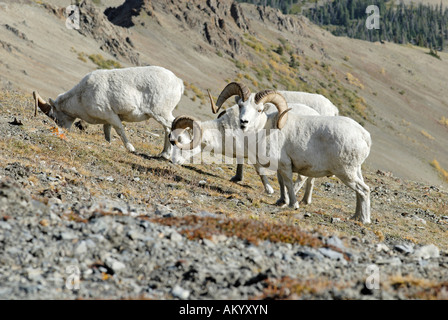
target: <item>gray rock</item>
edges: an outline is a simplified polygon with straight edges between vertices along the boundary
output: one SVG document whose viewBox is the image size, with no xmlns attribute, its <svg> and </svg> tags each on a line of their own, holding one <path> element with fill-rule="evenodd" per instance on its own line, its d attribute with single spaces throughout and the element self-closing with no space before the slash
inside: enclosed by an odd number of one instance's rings
<svg viewBox="0 0 448 320">
<path fill-rule="evenodd" d="M 183 238 L 178 232 L 174 231 L 170 233 L 170 240 L 175 242 L 179 242 L 183 240 Z"/>
<path fill-rule="evenodd" d="M 380 243 L 376 245 L 376 251 L 378 252 L 382 252 L 382 251 L 387 253 L 388 252 L 390 251 L 389 247 L 383 243 Z"/>
<path fill-rule="evenodd" d="M 11 230 L 12 228 L 10 224 L 8 222 L 4 221 L 0 221 L 0 229 L 7 230 Z"/>
<path fill-rule="evenodd" d="M 145 235 L 135 230 L 131 230 L 129 231 L 128 231 L 127 235 L 130 239 L 135 240 L 141 240 L 145 239 Z"/>
<path fill-rule="evenodd" d="M 211 240 L 207 239 L 202 239 L 203 244 L 208 247 L 215 247 L 215 242 L 214 244 Z"/>
<path fill-rule="evenodd" d="M 190 291 L 184 289 L 178 285 L 176 285 L 172 290 L 172 292 L 171 292 L 174 297 L 184 300 L 188 299 L 188 298 L 190 295 Z"/>
<path fill-rule="evenodd" d="M 40 279 L 43 272 L 41 269 L 33 268 L 28 268 L 24 271 L 26 272 L 26 276 L 32 281 L 36 281 L 36 280 Z"/>
<path fill-rule="evenodd" d="M 155 213 L 156 215 L 160 215 L 164 217 L 170 217 L 175 216 L 175 215 L 172 210 L 168 207 L 163 205 L 157 204 L 156 207 Z"/>
<path fill-rule="evenodd" d="M 116 273 L 126 268 L 126 265 L 123 263 L 113 258 L 109 257 L 110 258 L 107 258 L 105 262 L 106 266 L 113 270 Z"/>
<path fill-rule="evenodd" d="M 60 233 L 60 238 L 63 240 L 72 240 L 78 238 L 78 237 L 75 233 L 67 231 L 65 231 Z"/>
<path fill-rule="evenodd" d="M 401 244 L 399 245 L 395 245 L 394 248 L 396 251 L 407 254 L 412 254 L 414 252 L 414 248 L 413 245 L 409 244 Z"/>
<path fill-rule="evenodd" d="M 384 259 L 380 258 L 375 261 L 376 264 L 381 265 L 387 265 L 396 266 L 400 266 L 402 263 L 401 259 L 397 257 L 393 257 L 393 258 Z"/>
<path fill-rule="evenodd" d="M 332 236 L 328 238 L 326 242 L 327 242 L 327 245 L 331 245 L 342 250 L 346 250 L 346 248 L 343 243 L 341 239 L 336 236 Z"/>
<path fill-rule="evenodd" d="M 75 255 L 82 255 L 86 253 L 87 253 L 87 246 L 88 248 L 86 241 L 80 241 L 78 245 L 76 247 L 74 251 Z"/>
<path fill-rule="evenodd" d="M 333 260 L 344 260 L 344 258 L 343 254 L 335 251 L 328 248 L 319 248 L 318 251 L 323 255 L 328 258 L 332 259 Z"/>
<path fill-rule="evenodd" d="M 440 252 L 438 247 L 433 244 L 431 244 L 419 248 L 415 250 L 414 257 L 418 258 L 419 259 L 424 259 L 439 258 L 440 256 Z"/>
</svg>

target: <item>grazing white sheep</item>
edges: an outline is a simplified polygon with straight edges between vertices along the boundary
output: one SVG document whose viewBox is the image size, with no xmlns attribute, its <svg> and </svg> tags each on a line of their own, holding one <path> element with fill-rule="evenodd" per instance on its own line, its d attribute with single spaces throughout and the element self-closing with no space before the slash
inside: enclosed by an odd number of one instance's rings
<svg viewBox="0 0 448 320">
<path fill-rule="evenodd" d="M 172 162 L 176 164 L 183 164 L 191 160 L 197 154 L 205 149 L 210 150 L 220 151 L 223 155 L 230 156 L 237 159 L 237 175 L 230 180 L 233 181 L 241 181 L 243 170 L 242 170 L 244 159 L 248 157 L 249 151 L 248 152 L 249 145 L 243 141 L 239 141 L 236 133 L 239 129 L 239 107 L 236 105 L 220 113 L 217 119 L 200 123 L 202 128 L 208 128 L 203 130 L 201 144 L 200 148 L 190 148 L 189 142 L 191 138 L 187 131 L 183 131 L 179 134 L 172 133 L 171 138 L 173 142 L 177 141 L 185 144 L 186 148 L 174 148 L 172 156 Z M 306 177 L 298 176 L 296 183 L 296 191 L 298 192 L 305 182 L 307 182 L 304 203 L 311 203 L 311 199 L 313 183 L 313 178 L 307 181 Z M 302 104 L 290 104 L 293 113 L 318 116 L 319 114 L 314 110 Z M 255 163 L 254 167 L 261 180 L 267 194 L 272 194 L 274 190 L 268 181 L 267 177 L 259 171 L 261 167 Z M 183 121 L 178 121 L 181 117 L 176 119 L 173 123 L 172 131 L 181 128 L 183 129 L 182 125 Z M 225 147 L 231 140 L 234 147 L 231 153 Z M 276 109 L 267 112 L 270 113 L 276 113 Z M 191 121 L 192 117 L 185 117 Z M 241 150 L 244 152 L 237 152 Z"/>
<path fill-rule="evenodd" d="M 289 109 L 286 101 L 282 95 L 275 91 L 267 90 L 243 98 L 239 100 L 241 129 L 245 132 L 254 132 L 271 127 L 281 129 L 277 145 L 270 147 L 278 150 L 278 167 L 277 171 L 281 194 L 277 204 L 282 205 L 286 203 L 285 186 L 289 196 L 289 206 L 293 208 L 299 208 L 292 179 L 293 172 L 310 177 L 321 177 L 335 175 L 345 184 L 356 192 L 356 210 L 354 218 L 358 219 L 365 223 L 370 223 L 370 189 L 364 182 L 361 169 L 361 165 L 369 155 L 371 146 L 371 138 L 369 132 L 352 119 L 346 117 L 302 116 L 288 113 Z M 278 108 L 278 114 L 266 115 L 264 111 L 267 102 L 273 103 Z"/>
<path fill-rule="evenodd" d="M 43 100 L 37 92 L 33 92 L 36 106 L 36 113 L 38 107 L 61 127 L 70 129 L 75 119 L 79 118 L 91 124 L 103 124 L 105 139 L 110 142 L 111 127 L 113 127 L 122 140 L 127 150 L 131 152 L 135 151 L 134 146 L 127 139 L 122 121 L 131 122 L 139 122 L 153 118 L 163 126 L 165 131 L 165 142 L 161 156 L 167 159 L 171 157 L 172 147 L 169 141 L 169 136 L 173 119 L 172 112 L 180 100 L 184 90 L 183 81 L 166 68 L 155 66 L 147 66 L 108 70 L 97 70 L 88 74 L 72 89 L 58 96 L 55 100 L 49 99 L 48 103 Z"/>
<path fill-rule="evenodd" d="M 288 103 L 288 105 L 291 103 L 299 103 L 304 104 L 317 111 L 320 115 L 325 116 L 338 116 L 339 112 L 338 108 L 328 99 L 323 95 L 304 92 L 290 91 L 278 91 L 285 99 Z"/>
</svg>

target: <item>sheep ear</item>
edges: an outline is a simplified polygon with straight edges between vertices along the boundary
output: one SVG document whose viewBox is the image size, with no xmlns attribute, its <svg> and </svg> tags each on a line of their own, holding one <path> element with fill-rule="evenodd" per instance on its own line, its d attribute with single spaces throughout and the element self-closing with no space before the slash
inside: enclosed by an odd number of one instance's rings
<svg viewBox="0 0 448 320">
<path fill-rule="evenodd" d="M 235 95 L 235 103 L 238 104 L 241 99 L 241 97 L 237 95 L 236 97 Z"/>
<path fill-rule="evenodd" d="M 276 108 L 274 107 L 276 106 L 271 103 L 265 103 L 263 106 L 263 112 L 267 112 L 270 108 Z"/>
</svg>

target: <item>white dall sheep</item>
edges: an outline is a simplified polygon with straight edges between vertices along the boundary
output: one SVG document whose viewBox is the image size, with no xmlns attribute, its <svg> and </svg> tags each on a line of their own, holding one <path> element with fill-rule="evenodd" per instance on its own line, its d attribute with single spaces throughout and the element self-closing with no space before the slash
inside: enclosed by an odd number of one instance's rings
<svg viewBox="0 0 448 320">
<path fill-rule="evenodd" d="M 185 146 L 173 149 L 172 162 L 176 164 L 183 164 L 193 159 L 196 154 L 200 153 L 204 149 L 209 150 L 220 151 L 223 155 L 230 156 L 237 159 L 238 168 L 242 168 L 244 160 L 249 155 L 248 144 L 243 140 L 239 141 L 236 133 L 239 129 L 239 108 L 237 105 L 227 109 L 220 114 L 217 119 L 203 122 L 201 122 L 202 133 L 200 143 L 201 147 L 194 146 L 190 146 L 191 137 L 186 130 L 177 135 L 173 130 L 180 129 L 193 126 L 188 124 L 195 119 L 187 116 L 180 116 L 174 120 L 172 127 L 171 141 L 179 146 L 183 144 Z M 305 203 L 311 203 L 311 198 L 313 183 L 313 178 L 306 181 L 306 177 L 298 176 L 296 183 L 296 191 L 298 192 L 305 182 L 307 182 L 304 200 Z M 290 104 L 293 113 L 304 115 L 319 115 L 316 111 L 304 105 L 298 104 Z M 267 176 L 260 171 L 261 166 L 255 163 L 254 167 L 261 180 L 267 194 L 271 194 L 275 191 L 269 183 Z M 230 153 L 225 147 L 229 141 L 232 141 L 232 149 Z M 241 181 L 234 178 L 231 181 Z M 237 151 L 242 149 L 242 153 Z M 239 175 L 243 171 L 240 169 Z"/>
<path fill-rule="evenodd" d="M 317 111 L 320 115 L 325 116 L 338 116 L 339 112 L 338 108 L 328 99 L 323 95 L 304 92 L 290 91 L 277 91 L 287 100 L 288 104 L 293 103 L 299 103 L 304 104 L 308 106 Z"/>
<path fill-rule="evenodd" d="M 240 121 L 241 129 L 245 132 L 253 132 L 270 127 L 280 129 L 279 139 L 276 146 L 272 146 L 278 151 L 278 169 L 277 173 L 280 186 L 281 195 L 277 204 L 282 205 L 286 202 L 285 186 L 289 197 L 289 206 L 294 209 L 299 207 L 295 194 L 292 178 L 293 171 L 308 177 L 321 177 L 335 175 L 345 184 L 356 192 L 356 209 L 354 218 L 359 219 L 363 223 L 370 223 L 370 189 L 364 182 L 361 169 L 361 165 L 369 155 L 371 146 L 371 138 L 369 132 L 352 119 L 346 117 L 302 116 L 288 113 L 289 109 L 286 101 L 282 95 L 275 91 L 267 90 L 241 98 L 239 102 L 240 110 Z M 277 114 L 265 115 L 264 106 L 268 102 L 272 103 L 279 109 Z"/>
<path fill-rule="evenodd" d="M 131 122 L 139 122 L 153 118 L 163 126 L 165 131 L 165 142 L 161 156 L 167 159 L 171 157 L 172 147 L 169 141 L 169 136 L 173 119 L 172 112 L 180 100 L 184 90 L 183 81 L 166 68 L 155 66 L 146 66 L 108 70 L 97 70 L 88 74 L 72 89 L 58 96 L 55 100 L 49 99 L 48 103 L 43 100 L 37 92 L 33 92 L 36 106 L 36 113 L 38 107 L 59 126 L 69 130 L 75 119 L 79 118 L 91 124 L 103 124 L 105 139 L 110 142 L 111 127 L 113 127 L 122 140 L 127 150 L 134 153 L 135 149 L 126 136 L 122 121 Z"/>
<path fill-rule="evenodd" d="M 292 112 L 303 115 L 305 115 L 339 116 L 339 109 L 328 99 L 322 95 L 295 91 L 279 91 L 285 98 Z M 235 95 L 235 104 L 239 102 L 240 98 L 238 95 L 241 89 L 241 93 L 248 92 L 247 87 L 240 83 L 231 83 L 223 90 L 219 97 L 216 105 L 212 104 L 212 112 L 217 113 L 222 106 L 222 105 L 230 96 Z M 237 165 L 236 174 L 231 179 L 231 181 L 236 182 L 242 181 L 243 177 L 243 162 L 238 160 Z M 302 201 L 307 204 L 311 203 L 311 198 L 314 179 L 309 179 L 305 195 Z M 296 193 L 298 192 L 307 178 L 299 175 L 296 185 Z M 275 107 L 271 104 L 269 102 L 265 108 L 265 112 L 271 112 L 272 107 Z M 267 194 L 273 193 L 273 189 L 268 185 L 269 189 L 267 189 L 264 183 Z M 314 112 L 309 112 L 310 108 L 316 111 Z M 212 99 L 210 93 L 209 94 L 210 99 Z M 224 111 L 219 115 L 222 115 Z"/>
</svg>

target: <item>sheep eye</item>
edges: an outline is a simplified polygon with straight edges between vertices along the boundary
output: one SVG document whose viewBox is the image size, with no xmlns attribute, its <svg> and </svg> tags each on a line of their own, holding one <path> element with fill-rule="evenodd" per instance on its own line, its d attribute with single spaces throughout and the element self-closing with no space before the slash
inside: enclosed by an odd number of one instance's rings
<svg viewBox="0 0 448 320">
<path fill-rule="evenodd" d="M 258 110 L 258 113 L 261 113 L 262 111 L 263 110 Z"/>
</svg>

